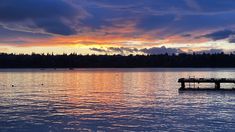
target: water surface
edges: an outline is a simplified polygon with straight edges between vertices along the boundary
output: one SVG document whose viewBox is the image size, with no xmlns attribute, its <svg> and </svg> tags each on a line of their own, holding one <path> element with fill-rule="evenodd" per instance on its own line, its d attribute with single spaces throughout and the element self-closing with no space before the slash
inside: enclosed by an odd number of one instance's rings
<svg viewBox="0 0 235 132">
<path fill-rule="evenodd" d="M 47 69 L 43 70 L 35 69 L 5 69 L 0 71 L 0 131 L 20 131 L 24 132 L 59 131 L 122 131 L 126 130 L 131 131 L 231 131 L 235 131 L 235 93 L 223 92 L 193 92 L 179 93 L 177 89 L 181 86 L 177 83 L 177 78 L 193 76 L 198 77 L 235 78 L 235 69 L 77 69 L 73 70 L 61 69 Z M 223 87 L 235 87 L 231 85 L 223 85 Z"/>
</svg>

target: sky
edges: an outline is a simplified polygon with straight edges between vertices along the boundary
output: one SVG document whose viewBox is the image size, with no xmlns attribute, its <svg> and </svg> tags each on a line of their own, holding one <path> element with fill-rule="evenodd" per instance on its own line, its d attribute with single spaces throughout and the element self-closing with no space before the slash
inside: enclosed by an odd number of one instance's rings
<svg viewBox="0 0 235 132">
<path fill-rule="evenodd" d="M 201 53 L 201 52 L 214 53 L 224 52 L 229 53 L 235 51 L 235 0 L 1 0 L 0 5 L 0 52 L 9 53 L 54 53 L 58 54 L 67 53 L 90 54 L 156 54 L 167 53 L 172 54 L 185 52 L 190 53 L 194 52 Z"/>
</svg>

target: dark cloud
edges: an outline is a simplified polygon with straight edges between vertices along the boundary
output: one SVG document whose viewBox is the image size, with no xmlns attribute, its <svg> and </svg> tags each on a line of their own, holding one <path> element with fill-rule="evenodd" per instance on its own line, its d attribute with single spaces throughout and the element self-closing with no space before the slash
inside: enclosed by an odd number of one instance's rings
<svg viewBox="0 0 235 132">
<path fill-rule="evenodd" d="M 191 37 L 193 35 L 189 34 L 184 34 L 180 36 L 184 37 Z"/>
<path fill-rule="evenodd" d="M 139 50 L 135 48 L 131 48 L 119 47 L 121 48 L 113 47 L 109 47 L 107 50 L 110 52 L 116 52 L 124 54 L 122 53 L 126 52 L 133 53 L 134 52 L 138 52 Z"/>
<path fill-rule="evenodd" d="M 171 55 L 176 54 L 183 53 L 183 51 L 179 49 L 175 48 L 167 48 L 164 46 L 160 47 L 145 48 L 141 49 L 134 48 L 120 47 L 110 47 L 105 49 L 97 48 L 90 48 L 90 50 L 103 53 L 110 53 L 127 54 L 133 54 L 131 53 L 140 54 L 157 55 L 160 54 L 167 54 Z"/>
<path fill-rule="evenodd" d="M 225 52 L 221 49 L 210 49 L 208 50 L 203 50 L 195 52 L 193 53 L 198 54 L 204 54 L 202 53 L 209 54 L 219 54 Z"/>
<path fill-rule="evenodd" d="M 213 30 L 220 29 L 224 27 L 229 27 L 235 23 L 235 12 L 231 12 L 229 13 L 221 14 L 207 15 L 206 13 L 204 14 L 188 15 L 184 15 L 180 16 L 178 20 L 174 21 L 170 24 L 167 26 L 163 28 L 165 28 L 163 33 L 165 34 L 172 35 L 179 34 L 183 32 L 184 33 L 186 32 L 192 34 L 196 31 L 200 31 Z"/>
<path fill-rule="evenodd" d="M 74 9 L 67 3 L 62 0 L 1 0 L 0 7 L 0 20 L 9 21 L 19 21 L 27 19 L 31 19 L 48 18 L 55 17 L 68 16 L 75 15 L 75 9 Z"/>
<path fill-rule="evenodd" d="M 67 35 L 71 35 L 76 34 L 76 31 L 67 25 L 63 23 L 59 20 L 55 19 L 45 19 L 43 20 L 39 20 L 35 22 L 38 27 L 43 28 L 46 32 L 54 34 Z"/>
<path fill-rule="evenodd" d="M 119 37 L 124 36 L 130 38 L 139 38 L 142 36 L 149 36 L 155 39 L 164 39 L 170 36 L 177 35 L 181 37 L 185 37 L 196 36 L 193 33 L 201 31 L 216 30 L 223 28 L 229 29 L 234 26 L 235 20 L 235 13 L 234 9 L 235 5 L 235 0 L 157 0 L 145 0 L 147 1 L 139 0 L 1 0 L 0 5 L 0 23 L 5 29 L 14 31 L 29 32 L 51 35 L 78 35 L 91 36 L 109 34 L 115 35 Z M 219 40 L 229 38 L 234 34 L 234 31 L 224 30 L 201 36 L 215 40 Z M 132 32 L 126 32 L 131 29 L 125 29 L 127 27 L 119 25 L 128 22 L 132 26 L 133 30 Z M 123 51 L 128 52 L 132 52 L 127 49 L 108 49 L 119 52 Z M 124 29 L 124 32 L 115 32 L 114 28 Z M 30 37 L 32 35 L 23 32 L 23 35 Z M 18 34 L 12 32 L 12 36 Z M 0 36 L 4 36 L 2 32 Z M 232 38 L 230 42 L 234 42 Z"/>
<path fill-rule="evenodd" d="M 7 39 L 11 38 L 15 38 L 19 37 L 22 38 L 26 37 L 27 39 L 27 37 L 34 38 L 48 38 L 52 37 L 52 36 L 48 34 L 38 33 L 31 32 L 17 31 L 11 30 L 4 28 L 1 26 L 0 27 L 0 39 L 5 39 L 3 38 Z"/>
<path fill-rule="evenodd" d="M 216 0 L 207 0 L 209 1 L 201 0 L 171 0 L 170 2 L 165 0 L 158 0 L 158 3 L 154 0 L 143 1 L 131 0 L 123 0 L 113 1 L 101 0 L 99 1 L 93 0 L 86 3 L 87 9 L 91 16 L 86 19 L 82 20 L 83 26 L 87 26 L 95 30 L 99 28 L 114 26 L 110 19 L 114 20 L 117 19 L 124 21 L 133 21 L 133 23 L 136 23 L 136 29 L 141 30 L 142 34 L 146 34 L 150 31 L 158 31 L 159 33 L 152 37 L 165 37 L 176 34 L 188 33 L 200 30 L 215 29 L 223 27 L 229 27 L 235 23 L 235 13 L 234 11 L 235 1 L 231 0 L 226 1 Z"/>
<path fill-rule="evenodd" d="M 132 48 L 122 47 L 109 47 L 105 49 L 103 48 L 90 48 L 91 52 L 92 51 L 103 53 L 112 53 L 123 54 L 124 56 L 125 53 L 129 54 L 133 53 L 137 53 L 140 51 L 136 48 Z"/>
<path fill-rule="evenodd" d="M 90 50 L 98 52 L 105 52 L 103 53 L 108 52 L 104 49 L 98 48 L 90 48 Z"/>
<path fill-rule="evenodd" d="M 166 54 L 171 55 L 176 55 L 182 53 L 186 53 L 193 54 L 191 53 L 200 54 L 219 54 L 224 52 L 223 49 L 210 49 L 206 50 L 194 51 L 185 52 L 178 48 L 168 48 L 164 46 L 161 47 L 144 48 L 140 49 L 134 48 L 121 47 L 117 47 L 101 48 L 90 48 L 91 52 L 92 51 L 103 53 L 111 53 L 111 54 L 115 53 L 124 55 L 127 54 L 133 54 L 131 53 L 138 54 L 156 55 Z"/>
<path fill-rule="evenodd" d="M 147 49 L 148 48 L 142 49 L 140 49 L 141 52 L 151 55 L 163 54 L 167 54 L 171 55 L 176 54 L 183 53 L 183 51 L 179 49 L 175 48 L 167 48 L 164 46 L 160 47 L 154 47 Z"/>
<path fill-rule="evenodd" d="M 122 54 L 124 54 L 125 49 L 124 51 L 122 48 L 111 47 L 109 48 L 108 49 L 109 53 L 111 51 L 112 52 L 116 52 Z"/>
<path fill-rule="evenodd" d="M 81 15 L 78 9 L 73 6 L 69 3 L 63 0 L 1 0 L 0 5 L 0 23 L 6 27 L 8 27 L 11 23 L 13 24 L 18 23 L 19 27 L 25 27 L 29 28 L 42 29 L 47 33 L 63 35 L 69 35 L 74 34 L 76 33 L 72 26 L 65 22 L 65 21 L 69 21 L 73 20 L 77 16 Z M 20 30 L 16 28 L 18 27 L 14 27 L 15 29 L 13 30 Z"/>
<path fill-rule="evenodd" d="M 9 44 L 21 45 L 22 44 L 29 43 L 27 41 L 19 40 L 0 40 L 0 43 Z"/>
<path fill-rule="evenodd" d="M 235 36 L 234 36 L 230 38 L 229 41 L 231 43 L 235 43 Z"/>
<path fill-rule="evenodd" d="M 235 1 L 233 0 L 193 0 L 195 1 L 199 4 L 202 9 L 202 11 L 207 12 L 219 12 L 230 11 L 234 11 Z"/>
<path fill-rule="evenodd" d="M 235 31 L 229 30 L 220 30 L 222 31 L 218 31 L 211 33 L 201 36 L 202 37 L 209 38 L 213 40 L 217 40 L 226 39 L 230 37 L 231 35 L 235 35 Z"/>
</svg>

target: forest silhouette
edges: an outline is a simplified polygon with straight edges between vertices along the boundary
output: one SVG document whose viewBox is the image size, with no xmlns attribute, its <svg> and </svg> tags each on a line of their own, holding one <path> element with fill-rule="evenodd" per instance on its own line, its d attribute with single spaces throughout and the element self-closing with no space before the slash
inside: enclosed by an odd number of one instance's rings
<svg viewBox="0 0 235 132">
<path fill-rule="evenodd" d="M 213 68 L 218 67 L 235 67 L 235 54 L 226 54 L 222 53 L 218 54 L 186 54 L 170 55 L 166 54 L 158 55 L 130 55 L 126 56 L 118 55 L 89 55 L 67 54 L 58 55 L 48 54 L 37 54 L 33 53 L 29 55 L 30 54 L 12 54 L 0 53 L 0 68 L 142 68 L 173 67 L 177 68 L 178 67 L 194 67 L 198 68 L 203 67 L 209 67 Z"/>
</svg>

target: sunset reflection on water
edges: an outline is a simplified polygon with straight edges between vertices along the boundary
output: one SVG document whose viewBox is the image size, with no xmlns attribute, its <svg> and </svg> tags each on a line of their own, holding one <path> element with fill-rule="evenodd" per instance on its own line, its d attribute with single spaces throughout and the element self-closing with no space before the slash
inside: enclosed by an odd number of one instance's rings
<svg viewBox="0 0 235 132">
<path fill-rule="evenodd" d="M 211 71 L 210 69 L 190 69 L 190 71 L 186 69 L 81 69 L 71 70 L 61 69 L 53 70 L 47 69 L 42 71 L 34 69 L 16 70 L 10 71 L 4 70 L 0 71 L 1 88 L 0 107 L 0 130 L 9 131 L 77 131 L 82 130 L 93 131 L 100 130 L 104 131 L 131 130 L 135 131 L 178 130 L 182 131 L 187 130 L 205 130 L 210 129 L 215 130 L 219 130 L 223 127 L 230 131 L 234 130 L 234 118 L 235 120 L 234 105 L 235 98 L 232 94 L 220 93 L 178 93 L 179 84 L 177 84 L 177 78 L 192 76 L 199 77 L 233 77 L 235 70 L 231 69 L 219 69 Z M 186 121 L 191 119 L 191 122 Z"/>
</svg>

